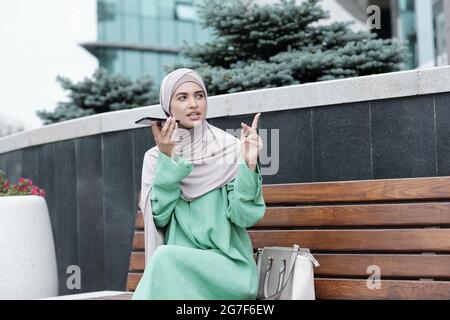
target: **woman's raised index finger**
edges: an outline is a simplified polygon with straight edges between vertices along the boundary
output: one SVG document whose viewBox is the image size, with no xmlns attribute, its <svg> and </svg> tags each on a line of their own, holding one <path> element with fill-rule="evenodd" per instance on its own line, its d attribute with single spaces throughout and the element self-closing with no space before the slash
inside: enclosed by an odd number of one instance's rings
<svg viewBox="0 0 450 320">
<path fill-rule="evenodd" d="M 251 126 L 253 129 L 257 129 L 259 118 L 261 114 L 262 113 L 257 113 L 259 114 L 256 114 Z"/>
</svg>

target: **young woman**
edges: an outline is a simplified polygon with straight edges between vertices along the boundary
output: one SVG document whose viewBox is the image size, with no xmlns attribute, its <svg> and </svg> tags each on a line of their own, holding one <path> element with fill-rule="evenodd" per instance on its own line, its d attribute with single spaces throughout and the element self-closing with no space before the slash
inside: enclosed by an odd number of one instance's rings
<svg viewBox="0 0 450 320">
<path fill-rule="evenodd" d="M 266 208 L 262 193 L 262 177 L 256 160 L 263 144 L 256 131 L 260 114 L 256 114 L 251 127 L 241 122 L 242 131 L 240 139 L 210 124 L 205 120 L 208 110 L 207 91 L 201 77 L 193 70 L 182 68 L 169 73 L 162 81 L 160 92 L 160 103 L 168 118 L 163 127 L 155 125 L 151 127 L 156 145 L 145 153 L 143 165 L 140 208 L 144 212 L 146 243 L 146 268 L 132 299 L 165 299 L 169 300 L 190 299 L 216 300 L 221 299 L 256 299 L 259 277 L 253 257 L 252 243 L 246 229 L 262 218 Z M 154 227 L 164 231 L 164 240 Z M 179 127 L 175 120 L 180 120 Z"/>
</svg>

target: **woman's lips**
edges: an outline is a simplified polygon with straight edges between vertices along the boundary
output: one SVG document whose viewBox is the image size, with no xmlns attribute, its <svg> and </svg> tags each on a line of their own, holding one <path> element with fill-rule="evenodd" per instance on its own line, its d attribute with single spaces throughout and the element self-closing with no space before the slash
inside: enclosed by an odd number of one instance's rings
<svg viewBox="0 0 450 320">
<path fill-rule="evenodd" d="M 197 120 L 200 119 L 201 115 L 202 114 L 192 114 L 188 116 L 189 118 L 193 120 Z"/>
</svg>

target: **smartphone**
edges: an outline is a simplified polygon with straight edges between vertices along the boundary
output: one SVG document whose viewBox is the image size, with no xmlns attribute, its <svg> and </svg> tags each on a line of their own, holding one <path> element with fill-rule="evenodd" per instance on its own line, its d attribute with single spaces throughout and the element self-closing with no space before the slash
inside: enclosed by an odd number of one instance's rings
<svg viewBox="0 0 450 320">
<path fill-rule="evenodd" d="M 151 117 L 145 117 L 135 121 L 135 124 L 146 125 L 151 126 L 155 124 L 155 122 L 158 123 L 158 122 L 162 124 L 163 123 L 167 121 L 167 118 Z M 180 124 L 180 120 L 176 120 L 177 123 Z"/>
</svg>

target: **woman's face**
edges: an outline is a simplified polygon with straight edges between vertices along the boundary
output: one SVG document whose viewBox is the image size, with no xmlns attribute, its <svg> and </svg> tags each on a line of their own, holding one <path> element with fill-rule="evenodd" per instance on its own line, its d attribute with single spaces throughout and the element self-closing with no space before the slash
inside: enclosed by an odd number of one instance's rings
<svg viewBox="0 0 450 320">
<path fill-rule="evenodd" d="M 170 104 L 171 111 L 176 120 L 180 120 L 180 127 L 183 128 L 190 129 L 202 123 L 203 119 L 205 118 L 206 100 L 205 94 L 200 86 L 194 82 L 186 82 L 177 88 L 172 97 Z"/>
</svg>

